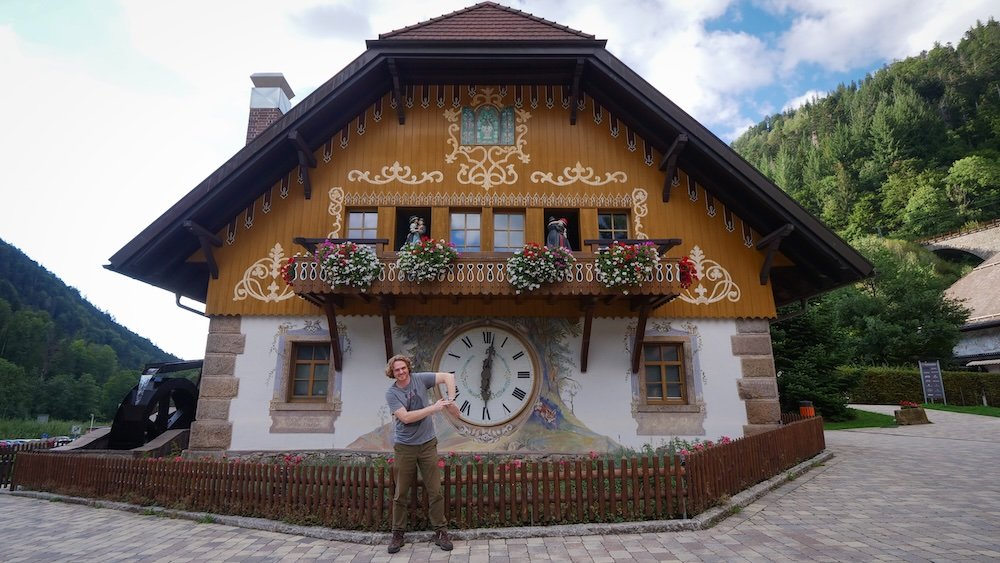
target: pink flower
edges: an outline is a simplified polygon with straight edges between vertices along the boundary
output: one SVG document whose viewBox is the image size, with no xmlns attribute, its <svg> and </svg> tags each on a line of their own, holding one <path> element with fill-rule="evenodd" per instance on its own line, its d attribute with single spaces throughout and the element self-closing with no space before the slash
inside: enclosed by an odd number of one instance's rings
<svg viewBox="0 0 1000 563">
<path fill-rule="evenodd" d="M 685 449 L 681 449 L 679 453 L 683 456 L 686 456 L 690 455 L 691 452 L 689 450 Z"/>
<path fill-rule="evenodd" d="M 392 457 L 387 458 L 387 464 L 392 464 L 394 462 L 394 458 Z"/>
<path fill-rule="evenodd" d="M 453 451 L 451 451 L 448 453 L 448 457 L 450 458 L 454 458 L 456 455 L 457 454 Z"/>
<path fill-rule="evenodd" d="M 714 446 L 714 442 L 710 440 L 707 440 L 705 443 L 705 447 L 707 448 L 712 447 Z"/>
<path fill-rule="evenodd" d="M 728 444 L 732 442 L 731 438 L 727 436 L 722 436 L 719 441 L 723 444 Z"/>
<path fill-rule="evenodd" d="M 477 454 L 477 455 L 474 456 L 474 460 L 477 462 L 481 462 L 482 460 L 482 456 Z"/>
<path fill-rule="evenodd" d="M 589 456 L 592 460 L 597 458 L 598 456 L 598 454 L 594 451 L 593 450 L 589 452 Z"/>
<path fill-rule="evenodd" d="M 696 444 L 694 446 L 695 451 L 700 451 L 704 450 L 704 446 L 700 443 Z"/>
<path fill-rule="evenodd" d="M 439 468 L 443 468 L 445 467 L 445 463 L 444 459 L 439 459 L 438 464 L 437 464 Z"/>
<path fill-rule="evenodd" d="M 174 458 L 174 461 L 181 462 L 179 461 L 183 461 L 183 457 L 179 455 Z"/>
<path fill-rule="evenodd" d="M 514 460 L 514 462 L 513 463 L 516 468 L 520 468 L 522 465 L 522 461 L 518 459 L 519 460 Z"/>
</svg>

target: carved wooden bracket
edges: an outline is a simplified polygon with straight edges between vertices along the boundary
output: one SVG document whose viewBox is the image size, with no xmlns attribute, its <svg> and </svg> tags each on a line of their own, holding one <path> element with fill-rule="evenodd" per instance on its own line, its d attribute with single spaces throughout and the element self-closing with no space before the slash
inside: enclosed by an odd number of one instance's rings
<svg viewBox="0 0 1000 563">
<path fill-rule="evenodd" d="M 387 62 L 392 81 L 392 91 L 395 102 L 398 121 L 400 125 L 405 125 L 405 114 L 403 92 L 395 59 L 390 58 Z"/>
<path fill-rule="evenodd" d="M 287 139 L 297 153 L 298 161 L 300 169 L 303 175 L 304 195 L 306 200 L 311 199 L 311 185 L 309 173 L 309 168 L 316 168 L 317 162 L 312 152 L 309 148 L 308 144 L 297 130 L 293 130 L 288 134 Z"/>
<path fill-rule="evenodd" d="M 672 182 L 677 170 L 677 159 L 688 141 L 688 136 L 682 133 L 677 136 L 669 148 L 664 154 L 658 170 L 666 172 L 663 187 L 662 202 L 668 202 L 670 197 L 670 189 Z"/>
<path fill-rule="evenodd" d="M 794 225 L 790 224 L 786 224 L 766 236 L 757 243 L 756 248 L 765 252 L 765 258 L 760 271 L 759 279 L 761 285 L 766 285 L 768 281 L 774 255 L 778 250 L 783 239 L 790 235 L 795 229 Z"/>
<path fill-rule="evenodd" d="M 335 369 L 342 372 L 343 362 L 343 354 L 340 346 L 339 333 L 337 322 L 335 306 L 334 300 L 328 298 L 324 301 L 323 305 L 326 315 L 329 328 L 332 355 L 333 355 Z"/>
<path fill-rule="evenodd" d="M 631 360 L 631 367 L 632 373 L 638 373 L 640 362 L 642 355 L 642 348 L 644 344 L 644 336 L 649 313 L 652 309 L 652 305 L 651 301 L 646 301 L 639 306 L 639 311 L 635 334 L 633 342 L 633 346 Z"/>
<path fill-rule="evenodd" d="M 215 259 L 212 251 L 212 247 L 222 247 L 222 240 L 212 232 L 190 220 L 186 220 L 181 225 L 198 238 L 203 254 L 205 255 L 210 274 L 213 279 L 218 279 L 219 275 L 218 265 Z"/>
<path fill-rule="evenodd" d="M 384 295 L 379 297 L 379 303 L 382 320 L 386 360 L 388 361 L 394 354 L 393 348 L 391 326 L 391 315 L 395 301 L 393 295 Z"/>
<path fill-rule="evenodd" d="M 575 125 L 577 120 L 577 114 L 579 102 L 581 94 L 580 89 L 580 82 L 584 66 L 584 61 L 582 58 L 578 58 L 576 64 L 573 77 L 573 81 L 571 87 L 570 116 L 570 125 Z"/>
<path fill-rule="evenodd" d="M 582 299 L 581 304 L 581 308 L 585 313 L 582 339 L 581 346 L 581 358 L 580 365 L 581 373 L 585 373 L 587 370 L 589 351 L 590 338 L 596 298 L 592 297 L 587 297 Z"/>
</svg>

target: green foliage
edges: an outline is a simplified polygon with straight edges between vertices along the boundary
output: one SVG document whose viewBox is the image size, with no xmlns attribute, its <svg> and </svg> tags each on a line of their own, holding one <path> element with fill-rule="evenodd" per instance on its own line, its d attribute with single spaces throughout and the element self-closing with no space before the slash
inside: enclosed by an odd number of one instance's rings
<svg viewBox="0 0 1000 563">
<path fill-rule="evenodd" d="M 918 368 L 914 367 L 891 367 L 857 366 L 841 368 L 837 371 L 852 374 L 859 382 L 851 392 L 850 402 L 862 404 L 898 404 L 902 401 L 922 402 L 923 394 Z M 1000 374 L 958 371 L 942 371 L 942 381 L 944 385 L 945 394 L 948 404 L 970 406 L 981 405 L 984 398 L 989 405 L 1000 406 Z"/>
<path fill-rule="evenodd" d="M 84 420 L 63 420 L 51 419 L 47 422 L 38 422 L 34 420 L 22 420 L 0 419 L 0 439 L 38 439 L 45 435 L 50 437 L 59 436 L 71 436 L 72 426 L 80 426 L 85 433 L 90 427 L 91 422 L 89 416 Z M 95 422 L 95 428 L 102 426 L 108 426 L 109 422 L 104 422 L 98 418 Z"/>
<path fill-rule="evenodd" d="M 922 404 L 925 409 L 976 415 L 983 416 L 1000 417 L 1000 407 L 994 406 L 966 406 L 946 405 L 938 403 L 932 404 Z"/>
<path fill-rule="evenodd" d="M 967 221 L 1000 217 L 1000 188 L 997 181 L 998 159 L 994 151 L 1000 144 L 1000 24 L 992 19 L 970 29 L 957 47 L 939 44 L 918 56 L 891 64 L 867 77 L 859 84 L 842 85 L 823 99 L 813 101 L 800 108 L 769 117 L 734 141 L 732 147 L 831 227 L 847 237 L 875 234 L 920 238 L 956 228 Z"/>
<path fill-rule="evenodd" d="M 145 363 L 177 360 L 119 324 L 89 303 L 74 289 L 66 286 L 56 277 L 9 244 L 0 240 L 0 391 L 0 418 L 26 418 L 38 414 L 48 414 L 56 418 L 89 419 L 91 414 L 112 417 L 125 392 L 121 378 L 107 390 L 104 385 L 124 368 L 135 374 Z M 105 397 L 109 393 L 119 395 L 113 403 Z"/>
</svg>

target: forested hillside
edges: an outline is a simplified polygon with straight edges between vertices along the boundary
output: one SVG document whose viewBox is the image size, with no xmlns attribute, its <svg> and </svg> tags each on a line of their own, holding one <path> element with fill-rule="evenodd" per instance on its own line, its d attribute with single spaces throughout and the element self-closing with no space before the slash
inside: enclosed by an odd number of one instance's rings
<svg viewBox="0 0 1000 563">
<path fill-rule="evenodd" d="M 958 228 L 968 223 L 1000 217 L 1000 24 L 992 19 L 970 29 L 957 46 L 939 44 L 918 56 L 893 63 L 858 82 L 840 86 L 827 96 L 764 120 L 732 143 L 736 150 L 813 213 L 850 240 L 868 234 L 914 239 Z"/>
<path fill-rule="evenodd" d="M 177 359 L 114 321 L 108 314 L 97 309 L 72 288 L 11 245 L 0 239 L 0 418 L 13 418 L 45 413 L 57 418 L 85 420 L 92 414 L 110 416 L 127 389 L 133 385 L 144 363 Z"/>
</svg>

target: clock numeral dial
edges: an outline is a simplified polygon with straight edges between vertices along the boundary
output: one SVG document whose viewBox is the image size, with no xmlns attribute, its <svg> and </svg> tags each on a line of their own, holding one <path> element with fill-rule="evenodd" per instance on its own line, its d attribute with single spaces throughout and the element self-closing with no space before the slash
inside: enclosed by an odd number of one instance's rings
<svg viewBox="0 0 1000 563">
<path fill-rule="evenodd" d="M 524 419 L 524 413 L 533 405 L 540 375 L 538 364 L 529 342 L 511 329 L 497 323 L 467 327 L 447 336 L 435 354 L 436 370 L 455 373 L 457 392 L 455 404 L 458 408 L 457 418 L 463 422 L 478 426 L 496 426 Z"/>
</svg>

